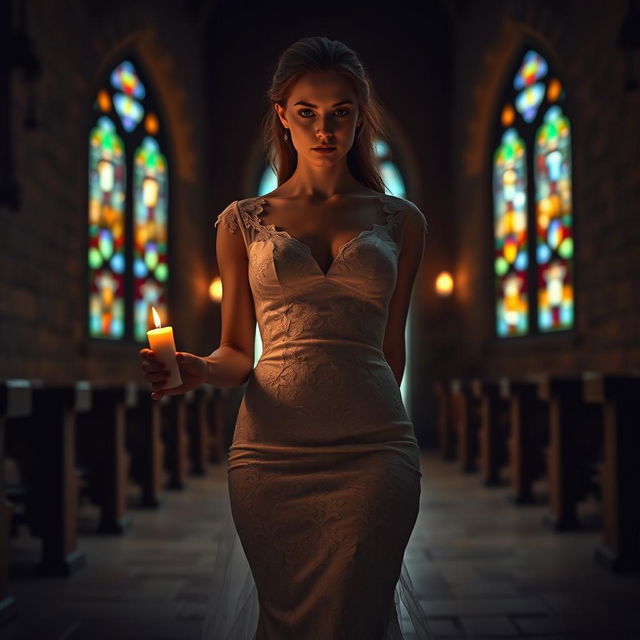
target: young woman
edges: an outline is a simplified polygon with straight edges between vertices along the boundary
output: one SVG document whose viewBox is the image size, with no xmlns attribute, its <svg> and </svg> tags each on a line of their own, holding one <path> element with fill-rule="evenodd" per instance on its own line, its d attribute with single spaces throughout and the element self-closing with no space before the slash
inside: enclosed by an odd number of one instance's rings
<svg viewBox="0 0 640 640">
<path fill-rule="evenodd" d="M 234 201 L 217 217 L 217 256 L 223 286 L 221 346 L 208 357 L 178 354 L 184 386 L 164 391 L 165 374 L 149 349 L 142 349 L 143 369 L 154 390 L 153 397 L 181 393 L 202 383 L 225 387 L 247 384 L 239 410 L 228 462 L 229 494 L 233 519 L 223 527 L 217 555 L 213 606 L 202 634 L 207 639 L 308 640 L 366 640 L 403 638 L 398 619 L 401 598 L 410 615 L 412 637 L 427 638 L 426 623 L 403 563 L 403 555 L 418 514 L 421 478 L 418 445 L 399 390 L 405 363 L 405 325 L 415 276 L 423 254 L 427 225 L 423 214 L 411 201 L 386 195 L 374 158 L 373 140 L 382 134 L 381 113 L 366 72 L 354 52 L 341 42 L 314 36 L 297 41 L 281 55 L 268 95 L 272 107 L 265 121 L 267 151 L 278 176 L 278 187 L 268 195 Z M 262 335 L 263 353 L 253 368 L 256 318 Z"/>
</svg>

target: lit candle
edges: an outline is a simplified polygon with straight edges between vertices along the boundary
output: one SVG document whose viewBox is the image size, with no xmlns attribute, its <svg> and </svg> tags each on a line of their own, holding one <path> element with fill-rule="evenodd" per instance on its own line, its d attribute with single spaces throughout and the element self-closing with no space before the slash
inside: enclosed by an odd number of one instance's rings
<svg viewBox="0 0 640 640">
<path fill-rule="evenodd" d="M 176 352 L 173 334 L 173 330 L 171 326 L 161 327 L 161 321 L 159 316 L 154 307 L 152 307 L 152 311 L 156 328 L 147 331 L 150 348 L 155 352 L 157 357 L 169 370 L 169 377 L 166 384 L 165 389 L 175 388 L 181 385 L 182 381 L 178 365 L 176 359 Z"/>
</svg>

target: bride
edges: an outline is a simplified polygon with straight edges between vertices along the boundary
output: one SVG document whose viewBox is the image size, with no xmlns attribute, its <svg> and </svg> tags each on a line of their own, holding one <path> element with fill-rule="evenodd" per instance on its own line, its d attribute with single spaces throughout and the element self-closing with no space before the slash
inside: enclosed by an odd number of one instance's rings
<svg viewBox="0 0 640 640">
<path fill-rule="evenodd" d="M 204 383 L 226 388 L 246 384 L 228 457 L 229 509 L 218 538 L 211 597 L 201 637 L 211 640 L 384 640 L 428 637 L 426 621 L 402 558 L 418 514 L 421 476 L 417 441 L 399 392 L 405 364 L 405 326 L 414 280 L 423 254 L 427 224 L 422 212 L 409 200 L 387 195 L 376 165 L 373 144 L 383 134 L 381 112 L 367 74 L 356 54 L 342 42 L 311 36 L 294 43 L 281 55 L 268 94 L 270 106 L 264 122 L 267 154 L 278 176 L 278 187 L 268 195 L 232 201 L 216 218 L 216 253 L 223 285 L 221 346 L 205 358 L 184 352 L 176 354 L 184 384 L 165 390 L 167 371 L 149 348 L 140 350 L 145 378 L 152 384 L 154 399 L 179 394 Z M 262 337 L 263 353 L 253 368 L 256 320 Z"/>
</svg>

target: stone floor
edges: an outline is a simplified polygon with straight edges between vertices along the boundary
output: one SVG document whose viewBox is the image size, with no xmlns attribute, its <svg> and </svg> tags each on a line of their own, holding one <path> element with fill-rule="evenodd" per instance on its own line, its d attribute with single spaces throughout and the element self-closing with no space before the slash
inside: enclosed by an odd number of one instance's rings
<svg viewBox="0 0 640 640">
<path fill-rule="evenodd" d="M 544 504 L 519 508 L 508 503 L 508 488 L 481 488 L 478 476 L 461 474 L 454 465 L 427 453 L 422 458 L 423 483 L 421 512 L 405 556 L 413 581 L 428 617 L 434 638 L 500 638 L 618 640 L 640 639 L 640 576 L 613 576 L 591 559 L 601 536 L 595 525 L 573 533 L 554 534 L 543 525 Z M 40 548 L 23 527 L 20 537 L 11 541 L 12 589 L 18 603 L 18 616 L 0 630 L 1 640 L 184 640 L 199 639 L 225 488 L 226 468 L 212 465 L 207 479 L 190 479 L 187 491 L 166 493 L 164 506 L 155 511 L 132 509 L 134 527 L 123 537 L 111 538 L 89 533 L 96 515 L 91 507 L 83 508 L 80 547 L 87 555 L 87 566 L 69 579 L 38 578 L 32 573 Z M 587 521 L 594 521 L 595 505 L 585 505 L 583 515 Z"/>
</svg>

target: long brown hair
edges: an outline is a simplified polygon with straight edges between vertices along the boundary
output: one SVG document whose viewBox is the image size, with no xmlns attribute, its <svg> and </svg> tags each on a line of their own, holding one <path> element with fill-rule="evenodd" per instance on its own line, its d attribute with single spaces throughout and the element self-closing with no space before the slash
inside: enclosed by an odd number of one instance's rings
<svg viewBox="0 0 640 640">
<path fill-rule="evenodd" d="M 277 177 L 278 186 L 292 177 L 297 165 L 297 152 L 290 140 L 284 141 L 285 129 L 273 107 L 274 103 L 279 103 L 284 109 L 293 86 L 304 73 L 312 71 L 336 71 L 343 74 L 352 81 L 358 97 L 362 124 L 356 131 L 354 142 L 347 156 L 347 164 L 354 178 L 372 190 L 385 194 L 385 186 L 379 171 L 374 148 L 375 140 L 387 138 L 384 131 L 381 106 L 374 94 L 372 84 L 356 53 L 342 42 L 319 36 L 302 38 L 289 46 L 281 55 L 266 95 L 270 105 L 263 122 L 265 150 L 267 159 Z"/>
</svg>

